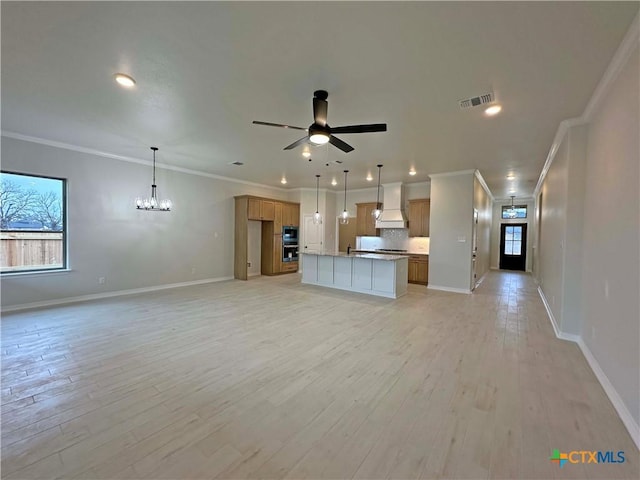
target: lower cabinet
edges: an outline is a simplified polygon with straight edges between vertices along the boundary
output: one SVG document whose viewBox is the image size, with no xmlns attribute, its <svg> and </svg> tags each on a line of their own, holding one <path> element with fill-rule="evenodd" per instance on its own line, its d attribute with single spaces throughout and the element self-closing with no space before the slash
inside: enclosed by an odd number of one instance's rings
<svg viewBox="0 0 640 480">
<path fill-rule="evenodd" d="M 277 275 L 283 273 L 292 273 L 298 271 L 298 262 L 286 262 L 282 261 L 283 250 L 282 247 L 282 235 L 278 233 L 274 233 L 273 226 L 273 222 L 264 222 L 262 231 L 261 266 L 261 275 Z"/>
<path fill-rule="evenodd" d="M 428 283 L 428 255 L 410 255 L 408 263 L 408 282 L 416 284 L 427 285 Z"/>
</svg>

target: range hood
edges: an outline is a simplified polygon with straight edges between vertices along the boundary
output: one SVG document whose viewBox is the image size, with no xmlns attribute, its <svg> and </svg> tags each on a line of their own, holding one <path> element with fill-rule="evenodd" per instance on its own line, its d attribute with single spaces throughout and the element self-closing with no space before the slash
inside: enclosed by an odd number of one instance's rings
<svg viewBox="0 0 640 480">
<path fill-rule="evenodd" d="M 396 229 L 407 228 L 407 221 L 403 209 L 404 202 L 402 182 L 391 183 L 383 184 L 384 191 L 383 200 L 383 211 L 381 217 L 376 222 L 376 228 L 383 229 Z"/>
</svg>

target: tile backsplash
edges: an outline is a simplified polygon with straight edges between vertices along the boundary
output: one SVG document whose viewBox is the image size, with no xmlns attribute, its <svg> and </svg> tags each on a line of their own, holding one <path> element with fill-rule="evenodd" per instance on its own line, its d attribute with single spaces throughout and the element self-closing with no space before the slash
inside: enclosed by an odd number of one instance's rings
<svg viewBox="0 0 640 480">
<path fill-rule="evenodd" d="M 385 248 L 390 249 L 406 250 L 411 253 L 429 253 L 429 237 L 408 237 L 408 229 L 382 229 L 380 237 L 374 237 L 362 236 L 356 238 L 356 249 L 372 250 Z"/>
</svg>

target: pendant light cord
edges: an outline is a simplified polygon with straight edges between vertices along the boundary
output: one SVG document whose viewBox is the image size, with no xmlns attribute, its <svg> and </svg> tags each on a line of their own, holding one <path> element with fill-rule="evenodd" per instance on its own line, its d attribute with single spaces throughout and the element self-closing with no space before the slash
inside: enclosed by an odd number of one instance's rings
<svg viewBox="0 0 640 480">
<path fill-rule="evenodd" d="M 345 176 L 344 195 L 344 209 L 346 212 L 346 204 L 347 186 L 347 176 L 348 170 L 345 170 L 344 172 Z"/>
<path fill-rule="evenodd" d="M 319 181 L 320 175 L 316 175 L 317 182 L 316 195 L 316 212 L 319 212 Z"/>
</svg>

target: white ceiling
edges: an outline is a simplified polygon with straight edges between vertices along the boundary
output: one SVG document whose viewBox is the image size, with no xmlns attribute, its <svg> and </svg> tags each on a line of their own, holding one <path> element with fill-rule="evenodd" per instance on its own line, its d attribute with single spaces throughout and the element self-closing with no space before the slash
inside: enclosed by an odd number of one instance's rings
<svg viewBox="0 0 640 480">
<path fill-rule="evenodd" d="M 56 3 L 2 2 L 2 130 L 135 158 L 150 159 L 149 145 L 159 146 L 159 162 L 279 187 L 283 174 L 288 180 L 287 187 L 315 187 L 315 173 L 321 174 L 324 187 L 335 175 L 340 191 L 344 168 L 350 169 L 349 188 L 372 186 L 364 177 L 382 162 L 382 181 L 425 182 L 429 174 L 479 168 L 496 198 L 508 197 L 512 182 L 519 196 L 531 196 L 560 120 L 580 115 L 639 8 L 638 2 L 520 2 L 368 3 L 284 2 L 280 3 L 84 2 Z M 387 122 L 388 132 L 338 136 L 356 148 L 347 155 L 332 147 L 313 147 L 311 163 L 301 156 L 301 149 L 283 152 L 282 148 L 300 137 L 303 132 L 252 125 L 252 119 L 308 127 L 312 122 L 311 98 L 316 89 L 328 89 L 330 126 Z M 457 100 L 493 91 L 504 108 L 498 117 L 485 118 L 480 107 L 460 111 Z M 130 73 L 138 82 L 134 90 L 125 90 L 113 83 L 114 72 Z M 505 179 L 509 171 L 517 174 L 515 183 Z M 407 173 L 411 166 L 419 172 L 412 178 Z M 241 167 L 228 165 L 237 160 L 246 163 Z"/>
</svg>

